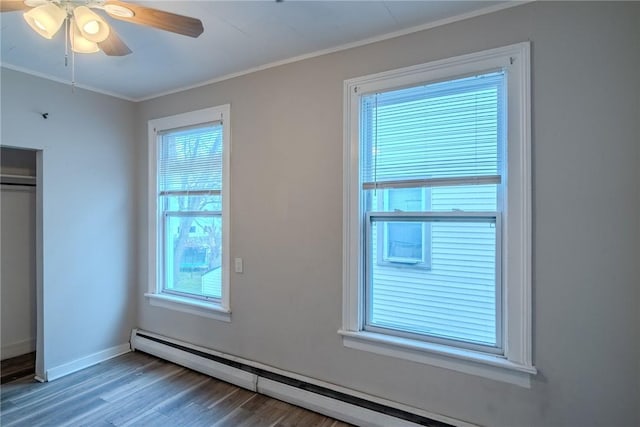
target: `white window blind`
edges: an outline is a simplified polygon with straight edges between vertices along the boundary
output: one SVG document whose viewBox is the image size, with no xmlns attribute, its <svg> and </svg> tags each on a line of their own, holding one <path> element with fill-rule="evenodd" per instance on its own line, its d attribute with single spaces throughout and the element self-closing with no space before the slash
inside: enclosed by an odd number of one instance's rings
<svg viewBox="0 0 640 427">
<path fill-rule="evenodd" d="M 363 96 L 361 100 L 362 151 L 361 178 L 364 189 L 373 188 L 420 186 L 430 186 L 452 183 L 499 183 L 501 166 L 499 135 L 502 131 L 502 121 L 497 119 L 504 114 L 500 110 L 502 103 L 504 79 L 503 71 L 471 77 Z"/>
<path fill-rule="evenodd" d="M 501 352 L 501 297 L 499 265 L 501 231 L 499 189 L 501 184 L 504 136 L 504 73 L 500 71 L 362 96 L 360 103 L 360 179 L 366 213 L 365 264 L 366 309 L 365 329 L 493 352 Z M 430 257 L 428 268 L 412 268 L 408 263 L 384 264 L 377 262 L 381 241 L 378 235 L 384 229 L 405 227 L 407 232 L 419 224 L 430 233 L 420 249 Z M 416 188 L 433 187 L 428 193 L 429 200 L 418 209 L 414 207 L 406 209 L 391 208 L 380 211 L 380 200 L 400 188 Z"/>
<path fill-rule="evenodd" d="M 188 193 L 215 194 L 220 194 L 222 187 L 222 123 L 213 123 L 212 124 L 168 132 L 162 135 L 161 150 L 160 150 L 158 187 L 160 195 L 184 195 Z"/>
</svg>

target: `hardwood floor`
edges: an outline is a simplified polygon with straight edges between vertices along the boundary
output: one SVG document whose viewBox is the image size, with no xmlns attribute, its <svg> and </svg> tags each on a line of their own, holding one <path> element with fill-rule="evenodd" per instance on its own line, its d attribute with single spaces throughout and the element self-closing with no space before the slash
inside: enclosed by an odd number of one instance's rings
<svg viewBox="0 0 640 427">
<path fill-rule="evenodd" d="M 34 352 L 4 360 L 0 362 L 0 385 L 34 373 L 35 371 L 35 352 Z"/>
<path fill-rule="evenodd" d="M 299 426 L 344 427 L 349 425 L 310 411 L 226 383 L 141 352 L 133 352 L 107 361 L 84 370 L 48 383 L 37 383 L 30 375 L 1 385 L 0 423 L 3 427 L 14 426 L 90 426 L 94 427 L 115 426 L 218 426 L 267 426 L 282 427 Z"/>
</svg>

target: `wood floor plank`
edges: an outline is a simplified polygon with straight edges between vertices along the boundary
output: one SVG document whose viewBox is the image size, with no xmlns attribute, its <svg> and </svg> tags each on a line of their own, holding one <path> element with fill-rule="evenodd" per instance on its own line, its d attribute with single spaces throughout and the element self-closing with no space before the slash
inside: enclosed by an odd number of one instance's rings
<svg viewBox="0 0 640 427">
<path fill-rule="evenodd" d="M 193 404 L 180 409 L 180 410 L 170 414 L 167 418 L 171 421 L 169 425 L 178 425 L 188 427 L 210 427 L 215 421 L 217 419 L 212 416 L 208 408 L 198 404 Z"/>
<path fill-rule="evenodd" d="M 281 420 L 275 425 L 278 427 L 287 427 L 310 426 L 315 426 L 319 425 L 329 418 L 320 414 L 313 412 L 297 407 L 290 412 Z"/>
<path fill-rule="evenodd" d="M 129 421 L 134 421 L 136 418 L 127 412 L 135 413 L 153 409 L 164 402 L 179 396 L 182 392 L 204 381 L 201 375 L 192 371 L 187 371 L 165 381 L 162 387 L 158 389 L 147 387 L 144 392 L 140 392 L 135 394 L 130 401 L 128 401 L 124 407 L 119 407 L 115 417 L 107 419 L 115 425 L 123 425 Z M 124 410 L 119 409 L 124 408 Z"/>
<path fill-rule="evenodd" d="M 17 425 L 35 427 L 47 427 L 63 425 L 69 418 L 80 412 L 89 412 L 107 404 L 104 400 L 94 396 L 88 395 L 74 401 L 72 405 L 58 405 L 50 410 L 44 411 L 20 421 Z M 9 423 L 9 426 L 14 424 Z"/>
<path fill-rule="evenodd" d="M 210 378 L 203 383 L 183 394 L 178 398 L 163 403 L 156 408 L 156 411 L 167 416 L 178 413 L 183 409 L 195 404 L 200 406 L 205 407 L 227 396 L 237 388 L 233 385 Z"/>
<path fill-rule="evenodd" d="M 31 394 L 37 392 L 40 398 L 46 393 L 54 393 L 60 390 L 65 390 L 72 385 L 81 383 L 109 372 L 116 373 L 121 370 L 136 369 L 143 365 L 150 363 L 157 362 L 157 358 L 141 353 L 142 357 L 136 356 L 132 353 L 128 353 L 117 358 L 108 360 L 92 367 L 69 375 L 48 383 L 43 384 L 31 378 L 26 381 L 23 379 L 0 386 L 0 398 L 3 400 L 9 399 L 26 400 L 30 399 Z"/>
<path fill-rule="evenodd" d="M 89 377 L 77 375 L 80 381 L 75 383 L 65 383 L 65 387 L 59 387 L 55 381 L 41 385 L 36 399 L 33 398 L 32 393 L 24 396 L 17 396 L 10 399 L 16 406 L 3 412 L 3 425 L 12 425 L 16 424 L 28 425 L 24 423 L 36 424 L 39 420 L 59 413 L 69 407 L 79 406 L 85 410 L 75 410 L 75 414 L 89 411 L 85 406 L 92 401 L 91 407 L 95 409 L 95 407 L 105 401 L 97 397 L 102 393 L 125 384 L 131 381 L 130 375 L 141 367 L 126 363 L 121 365 L 117 364 L 113 365 L 109 364 L 110 368 L 103 372 L 101 367 L 96 367 L 96 372 L 102 372 L 99 376 Z M 157 360 L 149 360 L 148 364 L 143 366 L 155 365 L 166 366 L 174 371 L 184 369 L 171 364 L 167 365 Z"/>
<path fill-rule="evenodd" d="M 35 351 L 27 354 L 22 355 L 0 361 L 0 384 L 4 384 L 22 377 L 35 374 Z"/>
<path fill-rule="evenodd" d="M 262 395 L 260 400 L 253 400 L 243 407 L 244 410 L 249 412 L 249 416 L 245 418 L 242 422 L 238 423 L 238 426 L 246 427 L 259 426 L 274 426 L 278 421 L 282 420 L 291 409 L 291 405 L 285 403 Z"/>
<path fill-rule="evenodd" d="M 212 425 L 217 418 L 213 415 L 211 407 L 215 406 L 216 402 L 220 402 L 238 391 L 238 388 L 230 384 L 215 380 L 213 380 L 213 384 L 205 389 L 203 389 L 203 394 L 195 396 L 191 402 L 177 406 L 170 405 L 158 408 L 159 412 L 169 417 L 173 424 L 188 427 L 203 427 Z"/>
<path fill-rule="evenodd" d="M 0 424 L 4 427 L 18 426 L 121 427 L 131 426 L 140 427 L 207 427 L 211 426 L 256 427 L 350 427 L 345 424 L 316 413 L 232 385 L 140 352 L 132 352 L 48 383 L 38 383 L 28 376 L 0 385 Z"/>
<path fill-rule="evenodd" d="M 251 399 L 246 402 L 239 407 L 223 421 L 215 425 L 219 427 L 231 427 L 251 425 L 255 422 L 255 417 L 267 417 L 264 415 L 258 415 L 258 412 L 263 411 L 265 406 L 270 399 L 266 396 L 257 394 Z M 276 419 L 280 418 L 279 414 L 273 414 L 277 416 L 271 421 L 275 421 Z M 261 425 L 268 425 L 272 422 L 265 422 Z"/>
<path fill-rule="evenodd" d="M 128 423 L 123 425 L 122 427 L 131 425 L 137 427 L 144 427 L 181 426 L 181 424 L 172 423 L 170 419 L 166 416 L 156 411 L 152 410 L 147 412 L 142 416 L 136 419 L 134 423 Z M 113 424 L 109 423 L 108 426 L 113 426 Z"/>
<path fill-rule="evenodd" d="M 138 420 L 144 418 L 151 413 L 158 413 L 157 408 L 165 402 L 169 402 L 170 403 L 176 400 L 182 400 L 184 394 L 185 394 L 201 385 L 208 380 L 197 373 L 193 372 L 190 374 L 194 374 L 194 382 L 181 384 L 178 390 L 165 398 L 160 398 L 146 406 L 146 411 L 141 410 L 139 415 L 129 418 L 126 422 L 122 423 L 118 420 L 113 421 L 114 425 L 129 426 L 136 426 L 139 424 Z"/>
<path fill-rule="evenodd" d="M 238 389 L 226 398 L 209 407 L 209 411 L 213 419 L 218 420 L 212 425 L 217 426 L 225 425 L 226 419 L 233 416 L 234 412 L 239 410 L 241 406 L 257 396 L 257 393 L 242 389 Z"/>
<path fill-rule="evenodd" d="M 181 388 L 187 386 L 190 381 L 202 380 L 197 373 L 175 366 L 172 375 L 167 376 L 163 376 L 154 381 L 148 383 L 136 390 L 133 394 L 129 394 L 100 408 L 96 413 L 90 413 L 84 418 L 77 421 L 82 422 L 88 422 L 94 419 L 104 419 L 112 424 L 117 426 L 125 424 L 139 415 L 150 409 L 159 402 L 179 392 Z"/>
<path fill-rule="evenodd" d="M 183 367 L 161 361 L 155 361 L 154 363 L 146 366 L 142 369 L 137 370 L 133 375 L 129 376 L 129 381 L 113 389 L 106 391 L 99 396 L 106 401 L 113 402 L 118 400 L 125 399 L 138 392 L 146 387 L 152 386 L 156 383 L 161 382 L 170 377 L 186 371 Z"/>
<path fill-rule="evenodd" d="M 335 427 L 336 420 L 326 417 L 325 418 L 321 423 L 316 426 L 318 427 Z"/>
<path fill-rule="evenodd" d="M 76 386 L 72 386 L 65 390 L 60 390 L 52 394 L 44 394 L 42 399 L 24 401 L 19 401 L 16 406 L 16 410 L 10 410 L 3 414 L 3 425 L 9 426 L 14 425 L 37 425 L 42 420 L 58 419 L 57 423 L 52 422 L 48 425 L 59 425 L 69 418 L 79 413 L 89 413 L 108 403 L 99 397 L 101 392 L 117 387 L 130 381 L 129 372 L 125 371 L 113 376 L 106 376 L 97 384 L 88 380 Z"/>
<path fill-rule="evenodd" d="M 171 425 L 190 427 L 200 427 L 211 426 L 224 420 L 238 409 L 239 405 L 255 397 L 256 393 L 241 389 L 232 386 L 233 390 L 224 397 L 220 399 L 213 405 L 206 406 L 196 403 L 188 405 L 168 415 L 172 423 Z"/>
</svg>

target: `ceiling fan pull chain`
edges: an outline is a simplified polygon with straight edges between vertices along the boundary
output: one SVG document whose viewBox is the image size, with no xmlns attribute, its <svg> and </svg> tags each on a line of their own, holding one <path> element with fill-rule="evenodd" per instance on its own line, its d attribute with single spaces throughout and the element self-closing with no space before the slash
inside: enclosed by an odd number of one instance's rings
<svg viewBox="0 0 640 427">
<path fill-rule="evenodd" d="M 72 49 L 71 56 L 71 85 L 72 93 L 76 92 L 75 91 L 75 53 Z"/>
<path fill-rule="evenodd" d="M 70 39 L 71 35 L 70 34 L 72 22 L 71 23 L 72 18 L 70 13 L 65 20 L 65 67 L 67 67 L 68 63 L 69 49 L 71 41 Z M 75 52 L 72 48 L 71 53 L 71 85 L 72 93 L 75 92 Z"/>
<path fill-rule="evenodd" d="M 68 16 L 65 20 L 65 67 L 69 66 L 68 65 L 68 56 L 69 36 L 69 28 L 70 30 L 69 23 L 69 19 Z"/>
</svg>

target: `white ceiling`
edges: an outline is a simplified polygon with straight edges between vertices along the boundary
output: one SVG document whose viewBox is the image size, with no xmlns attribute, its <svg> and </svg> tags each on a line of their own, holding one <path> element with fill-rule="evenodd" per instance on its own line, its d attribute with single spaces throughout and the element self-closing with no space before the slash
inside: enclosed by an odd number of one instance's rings
<svg viewBox="0 0 640 427">
<path fill-rule="evenodd" d="M 396 33 L 429 26 L 436 22 L 505 6 L 504 2 L 472 1 L 304 1 L 286 0 L 278 3 L 273 0 L 255 1 L 202 1 L 135 1 L 135 3 L 201 19 L 204 26 L 204 33 L 196 39 L 112 19 L 106 18 L 134 53 L 124 57 L 109 57 L 101 53 L 75 55 L 75 79 L 77 85 L 112 94 L 126 99 L 139 100 L 197 85 L 223 77 L 292 58 L 338 48 Z M 26 23 L 19 12 L 5 12 L 0 15 L 1 31 L 1 45 L 0 58 L 3 66 L 67 82 L 71 80 L 71 68 L 64 65 L 64 32 L 60 31 L 52 40 L 46 40 L 35 33 Z"/>
</svg>

